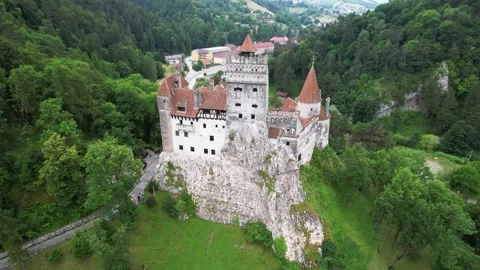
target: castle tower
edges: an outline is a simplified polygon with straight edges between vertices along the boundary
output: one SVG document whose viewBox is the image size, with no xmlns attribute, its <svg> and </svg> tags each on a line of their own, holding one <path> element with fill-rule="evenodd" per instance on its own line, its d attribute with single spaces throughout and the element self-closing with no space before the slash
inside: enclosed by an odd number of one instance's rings
<svg viewBox="0 0 480 270">
<path fill-rule="evenodd" d="M 247 35 L 243 44 L 240 49 L 240 54 L 228 57 L 227 62 L 227 125 L 229 129 L 238 129 L 241 124 L 259 122 L 266 123 L 266 117 L 268 105 L 268 67 L 267 56 L 259 55 L 255 55 L 256 50 L 249 35 Z"/>
<path fill-rule="evenodd" d="M 159 111 L 160 125 L 161 134 L 162 142 L 162 147 L 163 151 L 168 152 L 173 152 L 173 145 L 171 117 L 170 114 L 172 105 L 173 95 L 173 88 L 180 88 L 188 85 L 188 81 L 187 83 L 180 74 L 173 74 L 163 80 L 157 92 L 157 106 Z"/>
<path fill-rule="evenodd" d="M 319 115 L 321 110 L 321 95 L 316 76 L 316 74 L 312 63 L 312 66 L 307 76 L 300 94 L 297 99 L 299 108 L 301 112 L 299 117 L 306 118 L 313 115 Z"/>
</svg>

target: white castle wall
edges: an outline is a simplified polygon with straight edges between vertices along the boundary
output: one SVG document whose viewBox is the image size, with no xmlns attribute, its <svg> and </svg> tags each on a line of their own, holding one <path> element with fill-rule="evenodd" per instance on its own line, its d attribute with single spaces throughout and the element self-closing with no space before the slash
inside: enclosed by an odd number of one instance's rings
<svg viewBox="0 0 480 270">
<path fill-rule="evenodd" d="M 178 118 L 172 118 L 171 120 L 173 144 L 174 152 L 179 153 L 197 156 L 221 156 L 221 149 L 224 145 L 227 132 L 225 120 L 203 119 L 199 117 L 198 122 L 196 119 Z M 210 136 L 213 136 L 214 141 L 210 141 Z M 204 149 L 207 149 L 207 154 L 205 154 Z M 180 150 L 180 146 L 183 146 L 183 150 Z M 188 137 L 184 136 L 187 131 Z M 179 131 L 177 136 L 175 131 Z M 194 151 L 190 151 L 193 146 Z M 214 155 L 212 152 L 214 149 Z M 205 128 L 203 127 L 205 123 Z"/>
<path fill-rule="evenodd" d="M 305 118 L 311 115 L 319 115 L 320 113 L 321 104 L 319 103 L 306 103 L 298 102 L 298 106 L 301 112 L 299 116 Z"/>
</svg>

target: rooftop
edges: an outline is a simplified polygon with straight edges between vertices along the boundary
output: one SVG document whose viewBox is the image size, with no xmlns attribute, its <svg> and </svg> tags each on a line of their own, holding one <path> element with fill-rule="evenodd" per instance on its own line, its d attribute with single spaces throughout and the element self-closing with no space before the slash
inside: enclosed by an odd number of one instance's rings
<svg viewBox="0 0 480 270">
<path fill-rule="evenodd" d="M 319 92 L 320 91 L 317 80 L 315 71 L 312 64 L 312 66 L 308 74 L 300 94 L 297 99 L 298 102 L 307 103 L 317 103 L 321 102 L 321 98 Z"/>
<path fill-rule="evenodd" d="M 252 53 L 256 52 L 256 50 L 254 46 L 251 38 L 249 34 L 248 33 L 240 49 L 240 52 L 245 53 Z"/>
</svg>

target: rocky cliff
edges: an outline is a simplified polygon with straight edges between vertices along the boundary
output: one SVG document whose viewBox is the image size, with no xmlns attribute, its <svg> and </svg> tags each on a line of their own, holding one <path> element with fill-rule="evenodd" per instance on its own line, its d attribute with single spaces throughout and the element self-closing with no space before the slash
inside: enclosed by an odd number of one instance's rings
<svg viewBox="0 0 480 270">
<path fill-rule="evenodd" d="M 282 145 L 271 145 L 266 137 L 266 128 L 249 125 L 229 134 L 226 144 L 222 150 L 222 157 L 207 156 L 203 158 L 171 153 L 162 153 L 156 179 L 163 189 L 173 192 L 179 192 L 185 188 L 191 195 L 197 207 L 197 216 L 204 219 L 227 224 L 237 220 L 243 225 L 249 222 L 262 221 L 272 233 L 274 238 L 283 237 L 288 247 L 287 258 L 291 260 L 304 261 L 304 250 L 306 246 L 319 248 L 323 240 L 323 233 L 321 221 L 313 214 L 299 209 L 305 197 L 299 177 L 299 166 L 290 149 Z"/>
</svg>

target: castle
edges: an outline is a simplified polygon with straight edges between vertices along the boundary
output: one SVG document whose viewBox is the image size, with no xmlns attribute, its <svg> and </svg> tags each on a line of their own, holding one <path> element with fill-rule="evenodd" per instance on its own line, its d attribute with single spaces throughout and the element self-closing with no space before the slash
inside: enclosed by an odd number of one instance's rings
<svg viewBox="0 0 480 270">
<path fill-rule="evenodd" d="M 220 84 L 210 88 L 202 87 L 196 90 L 188 89 L 188 82 L 178 73 L 171 75 L 163 80 L 157 92 L 157 104 L 159 111 L 163 151 L 200 156 L 214 156 L 221 157 L 221 150 L 226 141 L 231 137 L 240 126 L 256 124 L 267 127 L 266 135 L 272 144 L 280 143 L 290 147 L 297 160 L 302 164 L 310 161 L 315 146 L 323 149 L 328 143 L 330 119 L 329 108 L 329 97 L 324 108 L 321 104 L 322 100 L 313 65 L 308 74 L 300 94 L 296 100 L 289 98 L 284 100 L 282 106 L 275 108 L 268 108 L 268 94 L 269 88 L 267 55 L 256 55 L 256 49 L 248 34 L 237 55 L 228 56 L 226 67 L 226 87 Z"/>
</svg>

